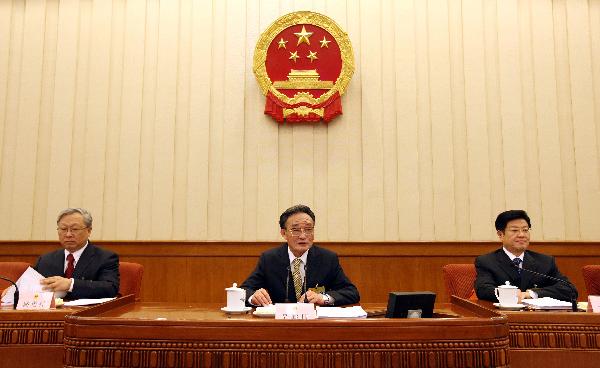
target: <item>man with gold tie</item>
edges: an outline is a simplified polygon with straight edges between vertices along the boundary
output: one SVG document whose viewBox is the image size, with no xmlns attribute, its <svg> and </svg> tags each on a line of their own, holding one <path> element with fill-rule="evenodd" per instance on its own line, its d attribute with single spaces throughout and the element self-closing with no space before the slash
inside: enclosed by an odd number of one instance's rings
<svg viewBox="0 0 600 368">
<path fill-rule="evenodd" d="M 313 245 L 314 238 L 315 216 L 311 209 L 304 205 L 297 205 L 287 209 L 281 214 L 279 222 L 281 235 L 287 242 L 281 246 L 262 253 L 255 269 L 240 287 L 246 289 L 248 305 L 261 306 L 284 302 L 307 302 L 319 305 L 344 305 L 358 303 L 360 299 L 358 290 L 345 275 L 335 253 L 320 247 Z"/>
</svg>

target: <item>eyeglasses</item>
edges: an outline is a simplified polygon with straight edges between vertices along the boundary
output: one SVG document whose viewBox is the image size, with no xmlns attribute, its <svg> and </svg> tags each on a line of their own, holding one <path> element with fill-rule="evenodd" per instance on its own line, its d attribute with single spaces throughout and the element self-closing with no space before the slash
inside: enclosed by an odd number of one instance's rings
<svg viewBox="0 0 600 368">
<path fill-rule="evenodd" d="M 310 236 L 314 234 L 314 228 L 293 228 L 288 230 L 287 231 L 294 237 L 299 237 L 304 234 L 306 236 Z"/>
<path fill-rule="evenodd" d="M 71 227 L 57 227 L 57 229 L 58 233 L 62 234 L 66 234 L 70 232 L 72 233 L 70 234 L 76 235 L 80 233 L 84 230 L 88 228 L 88 227 L 79 228 Z"/>
</svg>

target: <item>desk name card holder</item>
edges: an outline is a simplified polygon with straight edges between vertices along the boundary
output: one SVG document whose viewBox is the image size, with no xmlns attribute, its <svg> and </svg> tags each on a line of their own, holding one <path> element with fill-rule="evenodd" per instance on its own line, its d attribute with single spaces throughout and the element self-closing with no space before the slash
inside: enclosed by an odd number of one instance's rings
<svg viewBox="0 0 600 368">
<path fill-rule="evenodd" d="M 316 319 L 317 317 L 315 308 L 313 303 L 275 303 L 275 319 L 307 320 Z"/>
<path fill-rule="evenodd" d="M 600 296 L 596 295 L 589 295 L 588 298 L 588 304 L 587 311 L 590 312 L 596 313 L 600 313 Z"/>
<path fill-rule="evenodd" d="M 54 292 L 48 291 L 44 291 L 20 290 L 20 297 L 16 309 L 19 310 L 47 310 L 53 307 L 55 302 L 54 296 Z"/>
</svg>

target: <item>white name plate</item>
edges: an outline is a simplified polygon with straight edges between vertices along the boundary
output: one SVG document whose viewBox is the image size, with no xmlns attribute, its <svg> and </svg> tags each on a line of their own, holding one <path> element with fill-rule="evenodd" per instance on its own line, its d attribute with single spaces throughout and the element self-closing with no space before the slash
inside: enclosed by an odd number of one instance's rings
<svg viewBox="0 0 600 368">
<path fill-rule="evenodd" d="M 36 291 L 24 290 L 20 292 L 18 303 L 16 309 L 19 310 L 39 310 L 50 309 L 54 301 L 54 292 Z"/>
<path fill-rule="evenodd" d="M 305 320 L 316 319 L 317 317 L 315 308 L 313 303 L 276 303 L 275 306 L 275 319 L 292 319 L 296 320 L 298 319 Z"/>
<path fill-rule="evenodd" d="M 600 313 L 600 296 L 594 295 L 589 295 L 588 298 L 588 311 L 591 312 L 596 313 Z"/>
</svg>

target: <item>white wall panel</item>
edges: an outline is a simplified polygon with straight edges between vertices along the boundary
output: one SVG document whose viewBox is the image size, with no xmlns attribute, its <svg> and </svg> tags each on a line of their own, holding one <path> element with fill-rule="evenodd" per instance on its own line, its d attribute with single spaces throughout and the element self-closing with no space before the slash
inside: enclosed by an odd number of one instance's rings
<svg viewBox="0 0 600 368">
<path fill-rule="evenodd" d="M 94 239 L 278 240 L 277 218 L 282 210 L 299 202 L 312 206 L 317 216 L 317 240 L 345 241 L 442 240 L 494 240 L 493 220 L 498 212 L 510 208 L 526 208 L 532 216 L 535 240 L 588 240 L 600 237 L 596 216 L 600 206 L 600 0 L 441 0 L 319 1 L 267 0 L 250 2 L 195 0 L 163 1 L 132 0 L 0 1 L 0 118 L 0 239 L 54 239 L 56 212 L 67 206 L 84 206 L 94 214 Z M 355 56 L 355 73 L 342 100 L 344 114 L 328 124 L 279 124 L 263 114 L 265 101 L 252 72 L 254 48 L 261 33 L 279 16 L 298 9 L 318 11 L 334 19 L 350 36 Z"/>
<path fill-rule="evenodd" d="M 126 18 L 126 4 L 122 1 L 114 1 L 112 5 L 110 46 L 108 108 L 105 142 L 105 176 L 98 179 L 103 181 L 104 191 L 102 212 L 99 214 L 89 207 L 96 219 L 100 218 L 102 227 L 96 227 L 94 237 L 105 239 L 117 239 L 116 231 L 117 227 L 118 190 L 119 180 L 118 176 L 119 166 L 118 162 L 120 146 L 121 117 L 123 92 L 123 65 Z M 144 125 L 153 126 L 153 120 L 147 120 Z M 155 93 L 156 86 L 155 84 L 151 93 Z M 74 207 L 80 204 L 69 204 Z M 153 103 L 152 109 L 157 110 Z"/>
<path fill-rule="evenodd" d="M 422 239 L 419 214 L 421 194 L 419 180 L 419 154 L 418 137 L 419 115 L 417 109 L 416 46 L 417 39 L 416 34 L 415 6 L 414 1 L 394 2 L 394 17 L 395 51 L 394 55 L 395 67 L 395 99 L 391 101 L 396 107 L 397 143 L 398 149 L 396 155 L 398 171 L 398 239 L 402 240 L 415 239 Z"/>
<path fill-rule="evenodd" d="M 144 123 L 141 125 L 140 142 L 139 183 L 138 189 L 137 228 L 137 239 L 151 239 L 154 216 L 153 212 L 154 174 L 155 170 L 154 159 L 154 147 L 155 125 L 151 122 L 155 121 L 157 112 L 156 107 L 157 95 L 156 91 L 157 83 L 158 51 L 158 42 L 160 11 L 159 2 L 149 1 L 146 5 L 146 17 L 144 51 L 144 69 L 143 100 L 141 116 Z M 200 174 L 200 170 L 196 171 L 189 170 Z M 190 196 L 190 201 L 194 198 Z"/>
<path fill-rule="evenodd" d="M 37 145 L 32 143 L 37 142 L 38 136 L 41 99 L 43 64 L 43 44 L 45 8 L 45 2 L 31 2 L 26 4 L 23 29 L 23 43 L 21 63 L 15 70 L 19 77 L 19 88 L 17 114 L 16 118 L 17 130 L 14 142 L 15 156 L 13 178 L 13 193 L 10 210 L 11 216 L 11 225 L 10 230 L 13 237 L 18 238 L 27 238 L 31 236 L 34 204 L 34 194 L 37 152 Z"/>
</svg>

